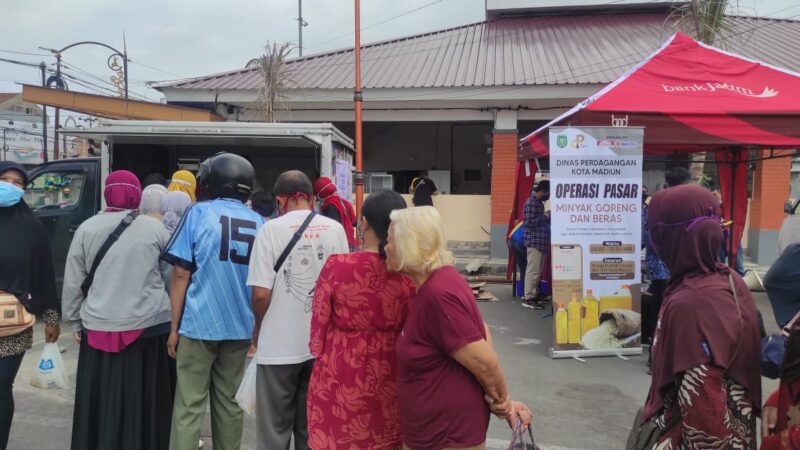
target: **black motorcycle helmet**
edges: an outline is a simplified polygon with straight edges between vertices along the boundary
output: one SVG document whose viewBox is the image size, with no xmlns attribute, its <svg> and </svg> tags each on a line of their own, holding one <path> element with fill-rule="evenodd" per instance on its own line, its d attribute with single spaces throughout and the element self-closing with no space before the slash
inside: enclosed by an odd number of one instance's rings
<svg viewBox="0 0 800 450">
<path fill-rule="evenodd" d="M 222 198 L 234 198 L 246 203 L 253 190 L 255 179 L 255 172 L 251 163 L 241 156 L 232 153 L 220 152 L 202 162 L 197 173 L 197 181 L 196 196 L 200 201 Z"/>
</svg>

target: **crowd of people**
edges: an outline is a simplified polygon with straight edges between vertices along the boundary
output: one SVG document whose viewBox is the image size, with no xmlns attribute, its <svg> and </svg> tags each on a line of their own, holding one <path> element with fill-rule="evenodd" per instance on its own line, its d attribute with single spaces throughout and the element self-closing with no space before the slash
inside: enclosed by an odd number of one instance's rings
<svg viewBox="0 0 800 450">
<path fill-rule="evenodd" d="M 23 199 L 28 173 L 16 163 L 0 163 L 0 290 L 45 323 L 45 341 L 56 342 L 62 323 L 79 344 L 71 449 L 198 449 L 202 421 L 209 403 L 214 449 L 240 449 L 244 414 L 235 400 L 251 347 L 255 349 L 257 442 L 259 449 L 293 448 L 426 449 L 484 449 L 490 415 L 527 426 L 533 418 L 529 408 L 511 397 L 488 331 L 467 281 L 454 269 L 440 214 L 431 206 L 408 208 L 404 199 L 392 190 L 371 194 L 358 215 L 325 176 L 312 182 L 302 171 L 288 171 L 279 176 L 271 193 L 254 193 L 255 169 L 245 158 L 222 152 L 201 163 L 197 175 L 179 170 L 169 181 L 151 176 L 142 182 L 131 172 L 120 170 L 108 174 L 103 192 L 107 208 L 78 227 L 68 253 L 60 305 L 57 300 L 54 272 L 47 235 Z M 32 328 L 6 337 L 0 330 L 0 450 L 6 448 L 14 410 L 12 386 L 24 353 L 33 346 Z"/>
<path fill-rule="evenodd" d="M 255 169 L 245 158 L 222 152 L 201 163 L 197 175 L 181 170 L 169 180 L 141 181 L 124 169 L 108 174 L 103 192 L 107 208 L 82 224 L 76 232 L 68 254 L 60 305 L 47 235 L 22 198 L 28 181 L 24 168 L 12 162 L 0 162 L 0 301 L 15 301 L 45 324 L 45 342 L 57 342 L 63 324 L 80 344 L 71 441 L 72 449 L 197 449 L 208 402 L 215 449 L 241 448 L 244 413 L 235 400 L 252 349 L 256 373 L 257 448 L 462 449 L 484 449 L 490 415 L 527 426 L 533 418 L 528 406 L 512 399 L 488 330 L 468 284 L 453 266 L 440 214 L 431 206 L 409 207 L 400 195 L 390 190 L 369 195 L 358 215 L 327 177 L 312 181 L 301 171 L 280 174 L 271 193 L 254 193 Z M 778 388 L 762 406 L 760 365 L 763 325 L 751 293 L 738 271 L 727 266 L 721 254 L 728 238 L 719 195 L 690 182 L 686 169 L 669 171 L 668 188 L 641 199 L 645 267 L 650 283 L 643 309 L 643 339 L 650 343 L 652 379 L 647 401 L 637 416 L 626 449 L 753 449 L 784 450 L 800 448 L 800 328 L 796 256 L 800 243 L 786 245 L 764 282 L 778 325 L 785 330 L 786 344 Z M 522 224 L 509 235 L 509 245 L 524 277 L 524 302 L 535 309 L 546 303 L 538 288 L 549 244 L 548 181 L 539 181 L 526 205 Z M 0 449 L 6 449 L 14 411 L 13 383 L 25 352 L 33 346 L 32 327 L 11 334 L 0 324 Z"/>
</svg>

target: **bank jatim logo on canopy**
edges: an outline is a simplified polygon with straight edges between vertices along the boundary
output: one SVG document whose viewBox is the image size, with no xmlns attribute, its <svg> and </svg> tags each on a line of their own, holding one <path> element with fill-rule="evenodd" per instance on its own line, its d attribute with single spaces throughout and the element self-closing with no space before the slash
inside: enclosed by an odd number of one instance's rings
<svg viewBox="0 0 800 450">
<path fill-rule="evenodd" d="M 728 83 L 720 83 L 708 82 L 706 83 L 694 83 L 690 85 L 672 85 L 662 84 L 662 88 L 664 92 L 673 93 L 677 92 L 702 93 L 730 92 L 744 96 L 754 98 L 772 98 L 778 95 L 779 91 L 765 86 L 760 94 L 751 89 Z"/>
</svg>

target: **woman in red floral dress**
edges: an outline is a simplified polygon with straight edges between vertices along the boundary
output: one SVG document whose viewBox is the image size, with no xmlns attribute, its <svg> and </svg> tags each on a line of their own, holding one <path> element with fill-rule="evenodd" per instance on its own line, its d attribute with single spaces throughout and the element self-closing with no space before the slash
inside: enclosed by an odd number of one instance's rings
<svg viewBox="0 0 800 450">
<path fill-rule="evenodd" d="M 391 211 L 407 207 L 401 195 L 391 191 L 370 194 L 364 204 L 358 229 L 363 237 L 364 250 L 356 253 L 330 256 L 320 275 L 313 302 L 310 349 L 317 358 L 310 381 L 307 404 L 309 435 L 309 446 L 314 449 L 398 449 L 402 442 L 399 421 L 395 382 L 395 344 L 408 313 L 408 304 L 415 292 L 414 283 L 405 276 L 387 271 L 384 250 L 389 228 Z"/>
</svg>

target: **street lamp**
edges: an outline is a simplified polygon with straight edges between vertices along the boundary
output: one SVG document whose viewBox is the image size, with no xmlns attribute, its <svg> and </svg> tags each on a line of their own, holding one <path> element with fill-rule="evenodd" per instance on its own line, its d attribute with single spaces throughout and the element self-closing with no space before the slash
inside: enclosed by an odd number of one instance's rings
<svg viewBox="0 0 800 450">
<path fill-rule="evenodd" d="M 95 45 L 105 47 L 113 52 L 109 57 L 107 63 L 108 67 L 113 71 L 119 73 L 120 67 L 117 61 L 117 57 L 122 58 L 122 79 L 120 80 L 119 77 L 111 78 L 115 85 L 122 81 L 124 89 L 124 98 L 128 99 L 128 60 L 126 51 L 122 52 L 106 44 L 93 41 L 83 41 L 66 46 L 59 50 L 50 48 L 38 47 L 43 50 L 49 51 L 56 56 L 57 60 L 56 76 L 52 81 L 56 83 L 63 83 L 61 76 L 61 59 L 63 52 L 71 48 L 83 45 Z M 52 83 L 48 80 L 48 86 Z"/>
<path fill-rule="evenodd" d="M 107 48 L 113 52 L 109 57 L 107 63 L 109 68 L 113 71 L 117 73 L 117 77 L 112 77 L 112 81 L 117 87 L 121 80 L 124 86 L 124 98 L 128 99 L 128 60 L 126 51 L 122 52 L 106 44 L 94 41 L 82 41 L 67 46 L 59 50 L 43 47 L 38 47 L 43 50 L 50 51 L 57 59 L 56 74 L 47 79 L 46 86 L 49 87 L 54 83 L 57 89 L 67 89 L 66 83 L 61 76 L 61 65 L 62 53 L 71 48 L 83 45 L 94 45 Z M 60 109 L 56 107 L 55 114 L 55 126 L 54 159 L 58 159 L 59 147 L 57 134 L 59 126 Z M 119 77 L 120 68 L 116 58 L 121 56 L 123 63 L 122 68 L 122 79 Z"/>
</svg>

